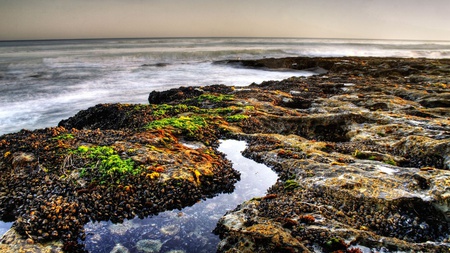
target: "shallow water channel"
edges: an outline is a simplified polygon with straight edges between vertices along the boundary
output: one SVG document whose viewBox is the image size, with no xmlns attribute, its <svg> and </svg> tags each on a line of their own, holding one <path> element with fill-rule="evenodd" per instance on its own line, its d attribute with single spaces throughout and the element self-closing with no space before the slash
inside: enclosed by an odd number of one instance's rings
<svg viewBox="0 0 450 253">
<path fill-rule="evenodd" d="M 6 222 L 0 221 L 0 237 L 4 235 L 2 234 L 4 234 L 11 228 L 12 224 L 12 222 Z"/>
<path fill-rule="evenodd" d="M 218 149 L 227 155 L 227 158 L 233 162 L 233 167 L 241 173 L 241 180 L 236 183 L 234 192 L 230 194 L 221 194 L 213 198 L 201 201 L 194 205 L 180 210 L 167 211 L 154 216 L 143 219 L 137 218 L 125 221 L 121 224 L 114 224 L 107 222 L 88 223 L 85 227 L 87 236 L 84 243 L 88 252 L 169 252 L 173 253 L 190 252 L 215 252 L 219 240 L 218 236 L 212 233 L 218 221 L 226 212 L 235 208 L 241 203 L 254 197 L 264 196 L 268 188 L 274 184 L 278 178 L 276 173 L 264 165 L 243 157 L 241 153 L 246 147 L 246 142 L 233 140 L 223 140 Z"/>
</svg>

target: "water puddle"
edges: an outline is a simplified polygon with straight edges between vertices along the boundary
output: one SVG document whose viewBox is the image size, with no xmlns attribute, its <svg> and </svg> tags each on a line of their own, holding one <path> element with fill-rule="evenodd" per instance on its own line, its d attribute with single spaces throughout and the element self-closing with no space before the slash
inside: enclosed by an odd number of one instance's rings
<svg viewBox="0 0 450 253">
<path fill-rule="evenodd" d="M 219 150 L 227 155 L 228 159 L 232 161 L 234 168 L 241 172 L 241 180 L 236 183 L 235 191 L 230 194 L 221 194 L 211 199 L 201 201 L 193 206 L 178 210 L 167 211 L 145 219 L 136 218 L 131 220 L 127 220 L 121 224 L 114 224 L 107 222 L 88 223 L 85 227 L 87 236 L 84 243 L 88 252 L 172 252 L 193 252 L 198 253 L 205 252 L 215 252 L 219 241 L 219 237 L 212 233 L 218 221 L 227 211 L 232 210 L 241 203 L 254 197 L 264 196 L 267 189 L 275 183 L 278 175 L 265 165 L 243 157 L 241 153 L 246 147 L 246 142 L 233 140 L 223 140 L 220 145 Z"/>
<path fill-rule="evenodd" d="M 6 222 L 0 221 L 0 237 L 4 235 L 11 227 L 13 223 L 11 222 Z"/>
</svg>

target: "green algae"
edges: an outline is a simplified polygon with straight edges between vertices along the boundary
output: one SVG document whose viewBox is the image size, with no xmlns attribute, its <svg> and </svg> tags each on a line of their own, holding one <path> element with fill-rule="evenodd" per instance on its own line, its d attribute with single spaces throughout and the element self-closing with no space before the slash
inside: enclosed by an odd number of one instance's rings
<svg viewBox="0 0 450 253">
<path fill-rule="evenodd" d="M 235 114 L 241 111 L 241 109 L 235 106 L 232 106 L 228 107 L 224 107 L 212 109 L 203 109 L 203 112 L 208 114 L 217 115 L 224 115 Z"/>
<path fill-rule="evenodd" d="M 359 159 L 367 159 L 368 157 L 368 155 L 367 154 L 362 152 L 358 150 L 355 150 L 354 154 L 353 152 L 353 156 Z"/>
<path fill-rule="evenodd" d="M 156 117 L 171 116 L 187 112 L 196 112 L 200 109 L 199 108 L 195 106 L 189 106 L 185 104 L 170 105 L 168 104 L 153 104 L 151 105 L 152 109 L 152 115 Z"/>
<path fill-rule="evenodd" d="M 137 111 L 143 110 L 144 109 L 148 107 L 150 105 L 146 104 L 136 104 L 138 105 L 134 105 L 133 109 Z"/>
<path fill-rule="evenodd" d="M 385 164 L 394 165 L 392 166 L 397 166 L 397 162 L 395 161 L 391 158 L 389 159 L 387 159 L 383 161 Z"/>
<path fill-rule="evenodd" d="M 112 147 L 106 146 L 86 147 L 88 146 L 79 146 L 77 150 L 74 153 L 89 159 L 93 162 L 90 163 L 88 168 L 82 168 L 80 172 L 80 177 L 84 177 L 89 176 L 98 177 L 101 183 L 108 179 L 115 179 L 117 178 L 122 179 L 129 175 L 138 175 L 141 171 L 140 167 L 135 167 L 134 161 L 131 159 L 122 159 Z"/>
<path fill-rule="evenodd" d="M 234 95 L 220 94 L 216 95 L 212 94 L 203 94 L 195 98 L 198 102 L 208 101 L 213 103 L 217 103 L 225 101 L 233 101 L 234 99 Z"/>
<path fill-rule="evenodd" d="M 153 121 L 146 125 L 146 129 L 150 130 L 157 129 L 155 130 L 163 129 L 168 127 L 172 127 L 180 130 L 184 133 L 189 134 L 187 135 L 193 136 L 195 133 L 208 125 L 204 117 L 198 116 L 182 116 L 178 117 L 171 117 Z"/>
<path fill-rule="evenodd" d="M 225 117 L 225 120 L 228 122 L 238 122 L 248 118 L 250 117 L 248 115 L 238 114 L 237 115 L 233 115 Z"/>
<path fill-rule="evenodd" d="M 325 248 L 329 250 L 331 252 L 345 252 L 348 247 L 348 246 L 343 239 L 337 238 L 336 237 L 329 239 L 325 244 Z"/>
<path fill-rule="evenodd" d="M 183 104 L 172 105 L 168 104 L 151 104 L 151 114 L 155 119 L 144 126 L 145 129 L 150 130 L 159 130 L 167 128 L 179 129 L 181 134 L 186 134 L 190 137 L 194 136 L 200 132 L 203 128 L 208 126 L 208 122 L 216 121 L 213 118 L 218 116 L 227 122 L 232 123 L 239 122 L 250 117 L 244 113 L 256 109 L 252 106 L 231 106 L 205 109 L 195 106 Z M 235 98 L 231 95 L 218 95 L 204 94 L 199 97 L 187 100 L 204 101 L 214 101 L 214 103 L 222 101 L 230 101 Z M 143 108 L 139 106 L 138 109 Z"/>
<path fill-rule="evenodd" d="M 284 184 L 284 190 L 288 191 L 293 190 L 299 187 L 300 187 L 300 186 L 297 181 L 296 181 L 292 179 L 288 179 L 290 180 L 286 180 L 286 182 Z"/>
<path fill-rule="evenodd" d="M 69 133 L 64 133 L 66 134 L 61 134 L 57 136 L 52 138 L 52 140 L 66 140 L 73 139 L 75 138 L 73 134 Z"/>
</svg>

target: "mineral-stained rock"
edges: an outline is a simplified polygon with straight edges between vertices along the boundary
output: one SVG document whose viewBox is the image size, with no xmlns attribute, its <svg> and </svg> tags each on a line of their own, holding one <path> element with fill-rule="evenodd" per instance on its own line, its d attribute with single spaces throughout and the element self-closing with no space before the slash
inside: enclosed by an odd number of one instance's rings
<svg viewBox="0 0 450 253">
<path fill-rule="evenodd" d="M 0 243 L 0 252 L 5 253 L 30 252 L 48 253 L 52 253 L 63 252 L 63 243 L 60 241 L 54 241 L 47 243 L 39 243 L 35 242 L 31 239 L 25 239 L 13 229 L 10 229 L 7 233 L 2 236 Z"/>
<path fill-rule="evenodd" d="M 279 82 L 270 81 L 251 85 L 257 92 L 246 90 L 244 96 L 235 91 L 237 97 L 245 97 L 247 102 L 257 108 L 255 113 L 240 125 L 244 133 L 239 137 L 249 140 L 249 145 L 243 155 L 268 165 L 278 172 L 281 180 L 268 191 L 268 197 L 248 201 L 226 215 L 219 221 L 216 231 L 223 239 L 219 246 L 219 252 L 273 251 L 283 249 L 293 252 L 349 250 L 353 248 L 378 250 L 426 252 L 447 252 L 450 247 L 448 243 L 449 234 L 450 158 L 450 123 L 447 112 L 448 80 L 437 75 L 434 66 L 441 66 L 441 61 L 387 59 L 383 65 L 381 59 L 326 59 L 316 61 L 317 66 L 330 69 L 326 76 L 315 76 L 307 78 L 292 78 Z M 253 62 L 241 62 L 244 66 L 277 68 L 288 66 L 299 59 L 273 60 L 269 59 Z M 260 243 L 264 235 L 282 228 L 281 234 L 289 234 L 284 241 L 267 241 Z M 310 67 L 312 63 L 308 59 L 305 64 L 300 63 L 295 66 Z M 444 59 L 446 70 L 450 65 Z"/>
<path fill-rule="evenodd" d="M 227 232 L 227 238 L 221 242 L 218 247 L 218 252 L 304 252 L 310 252 L 307 248 L 302 245 L 291 233 L 278 222 L 274 222 L 270 219 L 258 220 L 258 211 L 256 207 L 259 205 L 259 201 L 253 200 L 239 206 L 234 212 L 227 213 L 221 220 L 215 231 L 220 232 L 224 228 Z"/>
<path fill-rule="evenodd" d="M 150 114 L 156 109 L 150 106 L 115 105 L 99 106 L 81 113 L 64 124 L 74 124 L 70 131 L 63 126 L 32 131 L 26 131 L 0 136 L 0 170 L 2 175 L 0 182 L 0 219 L 5 220 L 15 220 L 12 231 L 17 232 L 21 238 L 38 243 L 44 243 L 50 241 L 63 241 L 65 251 L 73 252 L 82 249 L 82 245 L 77 245 L 77 241 L 85 237 L 83 225 L 90 221 L 109 221 L 119 223 L 137 216 L 142 218 L 164 211 L 191 205 L 204 198 L 212 197 L 221 192 L 231 192 L 240 174 L 233 170 L 230 162 L 210 145 L 205 145 L 198 147 L 189 147 L 181 142 L 183 132 L 168 126 L 163 129 L 148 129 L 143 125 L 157 118 Z M 210 136 L 213 144 L 218 139 L 213 137 L 218 129 L 214 125 L 206 126 L 206 120 L 204 129 L 188 129 L 192 139 L 200 141 L 199 136 Z M 121 113 L 111 115 L 107 113 L 96 122 L 94 116 L 85 122 L 86 116 L 98 111 L 112 111 Z M 117 117 L 126 120 L 137 119 L 135 127 L 128 128 L 124 125 L 116 121 Z M 7 243 L 12 247 L 20 242 L 8 239 Z M 103 128 L 92 130 L 88 128 L 99 126 Z M 169 116 L 158 114 L 159 119 Z"/>
</svg>

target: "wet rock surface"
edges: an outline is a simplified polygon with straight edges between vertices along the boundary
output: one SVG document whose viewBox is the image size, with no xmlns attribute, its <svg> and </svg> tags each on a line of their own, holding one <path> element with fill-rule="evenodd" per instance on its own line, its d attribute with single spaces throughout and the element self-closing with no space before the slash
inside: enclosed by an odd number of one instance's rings
<svg viewBox="0 0 450 253">
<path fill-rule="evenodd" d="M 111 221 L 116 224 L 135 217 L 143 218 L 167 210 L 178 209 L 195 204 L 199 200 L 212 197 L 221 192 L 232 192 L 239 175 L 222 153 L 216 151 L 217 137 L 222 129 L 215 127 L 220 121 L 198 116 L 193 123 L 188 115 L 180 118 L 178 128 L 166 123 L 166 119 L 174 120 L 173 115 L 187 113 L 187 107 L 181 107 L 141 105 L 100 105 L 81 112 L 72 118 L 62 122 L 62 126 L 32 131 L 23 130 L 17 133 L 2 136 L 0 142 L 1 157 L 0 168 L 2 175 L 0 182 L 0 216 L 2 220 L 15 221 L 12 230 L 18 233 L 25 241 L 3 240 L 3 244 L 13 246 L 24 242 L 43 243 L 50 241 L 63 241 L 62 249 L 68 252 L 83 251 L 83 246 L 77 243 L 85 238 L 84 225 L 90 221 Z M 194 147 L 184 144 L 180 139 L 203 142 L 205 144 Z M 158 122 L 163 125 L 148 126 L 152 122 Z M 134 122 L 129 125 L 122 122 Z M 96 115 L 104 115 L 96 119 Z"/>
<path fill-rule="evenodd" d="M 25 238 L 14 230 L 15 229 L 11 229 L 2 236 L 0 243 L 0 252 L 5 253 L 29 252 L 50 253 L 59 252 L 63 252 L 63 245 L 62 241 L 55 241 L 40 243 L 34 241 L 30 238 Z"/>
<path fill-rule="evenodd" d="M 330 70 L 327 74 L 305 78 L 291 78 L 280 82 L 270 81 L 252 85 L 248 88 L 235 91 L 235 96 L 245 98 L 247 103 L 255 107 L 255 112 L 240 125 L 243 132 L 239 136 L 251 142 L 244 155 L 271 167 L 279 173 L 280 179 L 268 192 L 266 197 L 250 200 L 227 214 L 220 220 L 216 231 L 223 239 L 219 246 L 218 252 L 361 252 L 366 251 L 447 252 L 449 248 L 449 203 L 450 111 L 446 101 L 450 90 L 448 75 L 450 69 L 449 60 L 354 58 L 341 59 L 329 58 L 317 59 L 286 59 L 232 62 L 243 66 L 269 68 L 285 68 L 291 66 L 303 68 L 319 67 Z"/>
<path fill-rule="evenodd" d="M 314 69 L 322 74 L 306 78 L 294 77 L 281 81 L 270 81 L 239 88 L 216 85 L 204 87 L 183 87 L 166 91 L 149 93 L 149 105 L 128 105 L 118 104 L 98 105 L 61 122 L 58 127 L 5 135 L 0 138 L 0 169 L 2 173 L 0 196 L 0 215 L 3 220 L 15 220 L 14 229 L 24 238 L 39 242 L 63 240 L 66 251 L 72 249 L 73 238 L 83 238 L 83 225 L 90 220 L 109 220 L 120 222 L 130 217 L 151 215 L 161 211 L 192 204 L 199 199 L 232 189 L 238 175 L 220 153 L 215 150 L 219 138 L 246 139 L 249 144 L 243 155 L 272 167 L 281 176 L 265 197 L 249 200 L 224 216 L 214 231 L 222 237 L 218 252 L 361 252 L 366 251 L 449 252 L 450 171 L 450 111 L 449 106 L 450 60 L 378 58 L 288 58 L 251 61 L 227 61 L 219 64 L 234 64 L 241 67 L 266 68 Z M 183 141 L 201 141 L 204 145 L 198 149 L 183 145 Z"/>
</svg>

